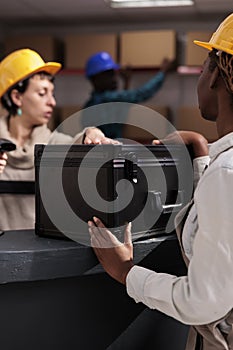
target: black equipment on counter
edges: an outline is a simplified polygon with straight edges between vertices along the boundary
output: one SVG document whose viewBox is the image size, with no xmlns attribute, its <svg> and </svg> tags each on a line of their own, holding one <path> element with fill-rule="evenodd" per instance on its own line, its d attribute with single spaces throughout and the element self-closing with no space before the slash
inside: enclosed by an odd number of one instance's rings
<svg viewBox="0 0 233 350">
<path fill-rule="evenodd" d="M 190 200 L 192 193 L 192 163 L 186 147 L 182 145 L 142 145 L 136 144 L 124 145 L 35 145 L 36 222 L 35 227 L 36 234 L 40 236 L 61 237 L 68 237 L 75 240 L 79 240 L 76 235 L 84 233 L 80 240 L 88 238 L 87 221 L 97 216 L 110 228 L 116 233 L 121 234 L 126 222 L 132 221 L 132 231 L 134 239 L 138 239 L 174 233 L 174 218 L 177 212 Z"/>
</svg>

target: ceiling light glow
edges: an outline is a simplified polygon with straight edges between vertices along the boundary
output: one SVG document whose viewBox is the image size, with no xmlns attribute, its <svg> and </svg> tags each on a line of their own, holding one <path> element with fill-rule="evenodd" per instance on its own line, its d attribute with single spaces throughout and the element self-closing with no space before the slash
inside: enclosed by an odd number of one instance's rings
<svg viewBox="0 0 233 350">
<path fill-rule="evenodd" d="M 112 8 L 118 8 L 127 7 L 131 8 L 144 7 L 162 7 L 181 6 L 191 6 L 195 3 L 194 2 L 193 0 L 104 0 L 109 3 Z"/>
</svg>

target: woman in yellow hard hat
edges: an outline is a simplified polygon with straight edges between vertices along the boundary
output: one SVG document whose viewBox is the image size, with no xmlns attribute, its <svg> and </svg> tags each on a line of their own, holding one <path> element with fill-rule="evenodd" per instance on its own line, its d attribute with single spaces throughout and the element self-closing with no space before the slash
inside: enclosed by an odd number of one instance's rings
<svg viewBox="0 0 233 350">
<path fill-rule="evenodd" d="M 197 89 L 200 110 L 203 118 L 216 122 L 219 139 L 208 147 L 205 138 L 198 134 L 191 132 L 183 132 L 177 133 L 183 138 L 184 142 L 193 145 L 195 154 L 194 165 L 195 176 L 201 176 L 196 188 L 193 201 L 189 205 L 189 212 L 186 207 L 176 219 L 177 232 L 181 242 L 181 248 L 188 267 L 187 275 L 179 277 L 173 275 L 158 273 L 133 264 L 133 248 L 131 239 L 130 224 L 126 227 L 124 244 L 119 242 L 113 234 L 96 218 L 89 223 L 92 245 L 100 261 L 107 272 L 118 281 L 126 285 L 128 294 L 138 302 L 142 302 L 149 307 L 160 311 L 188 325 L 192 325 L 186 348 L 188 350 L 228 350 L 233 349 L 233 197 L 233 27 L 233 13 L 224 20 L 208 42 L 195 41 L 196 44 L 210 50 L 203 67 L 203 71 L 199 79 Z M 111 249 L 101 249 L 105 246 Z"/>
<path fill-rule="evenodd" d="M 71 136 L 56 132 L 52 133 L 47 126 L 53 112 L 56 102 L 54 96 L 54 76 L 61 68 L 61 64 L 56 62 L 45 62 L 37 52 L 29 49 L 22 49 L 13 52 L 3 59 L 0 65 L 0 96 L 2 105 L 8 112 L 6 116 L 0 118 L 0 138 L 4 138 L 13 141 L 16 145 L 18 149 L 8 154 L 8 161 L 5 169 L 0 178 L 0 191 L 4 192 L 3 186 L 10 180 L 12 188 L 16 180 L 17 187 L 26 185 L 18 181 L 29 181 L 34 180 L 34 145 L 37 143 L 83 143 L 108 143 L 112 141 L 106 138 L 102 132 L 98 129 L 93 127 L 89 128 L 72 138 Z M 34 228 L 35 214 L 34 197 L 26 194 L 16 196 L 10 193 L 2 193 L 0 199 L 0 230 Z M 5 158 L 0 161 L 0 170 L 4 167 Z M 19 191 L 26 191 L 23 187 Z"/>
</svg>

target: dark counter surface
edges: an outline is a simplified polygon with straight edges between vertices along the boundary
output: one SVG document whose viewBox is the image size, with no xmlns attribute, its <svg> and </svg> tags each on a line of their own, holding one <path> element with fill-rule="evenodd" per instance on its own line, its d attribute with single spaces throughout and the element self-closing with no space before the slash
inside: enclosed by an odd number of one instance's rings
<svg viewBox="0 0 233 350">
<path fill-rule="evenodd" d="M 22 349 L 29 350 L 72 350 L 76 349 L 85 350 L 152 350 L 156 349 L 163 350 L 173 350 L 184 350 L 188 332 L 188 327 L 173 319 L 155 310 L 150 310 L 141 303 L 136 303 L 127 294 L 125 287 L 108 276 L 101 268 L 91 248 L 67 240 L 37 237 L 32 229 L 22 231 L 7 231 L 0 238 L 0 301 L 1 315 L 0 319 L 1 335 L 1 349 L 8 350 Z M 179 275 L 185 273 L 183 262 L 180 252 L 178 242 L 175 235 L 168 236 L 134 243 L 134 261 L 142 266 L 161 272 L 173 273 Z"/>
<path fill-rule="evenodd" d="M 1 268 L 0 279 L 0 283 L 44 280 L 67 277 L 72 277 L 99 273 L 102 270 L 91 248 L 87 246 L 79 244 L 75 242 L 63 239 L 46 238 L 35 235 L 34 230 L 19 230 L 15 231 L 5 231 L 0 237 L 0 264 Z M 140 262 L 164 241 L 176 240 L 175 235 L 174 235 L 139 241 L 134 243 L 134 259 L 136 263 Z"/>
</svg>

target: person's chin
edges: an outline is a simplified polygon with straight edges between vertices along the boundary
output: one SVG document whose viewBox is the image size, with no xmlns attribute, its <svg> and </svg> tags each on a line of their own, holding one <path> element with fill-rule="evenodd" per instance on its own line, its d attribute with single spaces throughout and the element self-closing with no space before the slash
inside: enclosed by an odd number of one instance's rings
<svg viewBox="0 0 233 350">
<path fill-rule="evenodd" d="M 201 117 L 206 120 L 209 121 L 215 122 L 216 121 L 216 117 L 211 114 L 207 113 L 204 112 L 204 110 L 203 112 L 199 106 L 200 114 L 201 112 Z"/>
<path fill-rule="evenodd" d="M 51 118 L 45 117 L 43 119 L 42 117 L 40 121 L 38 121 L 37 126 L 47 125 L 49 122 Z"/>
<path fill-rule="evenodd" d="M 211 122 L 216 122 L 216 118 L 210 115 L 208 115 L 204 114 L 206 115 L 202 115 L 203 119 L 204 119 Z"/>
<path fill-rule="evenodd" d="M 44 115 L 44 116 L 43 120 L 47 122 L 49 122 L 52 117 L 52 114 L 48 114 Z"/>
</svg>

